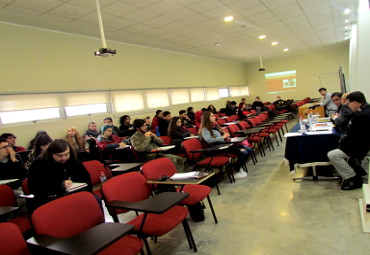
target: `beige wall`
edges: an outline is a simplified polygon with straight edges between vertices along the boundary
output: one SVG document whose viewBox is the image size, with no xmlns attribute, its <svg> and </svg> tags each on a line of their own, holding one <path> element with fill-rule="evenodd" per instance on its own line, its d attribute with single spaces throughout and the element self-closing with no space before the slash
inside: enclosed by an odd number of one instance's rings
<svg viewBox="0 0 370 255">
<path fill-rule="evenodd" d="M 348 80 L 349 50 L 348 43 L 344 43 L 336 47 L 314 51 L 311 52 L 273 60 L 269 60 L 263 61 L 263 65 L 267 72 L 258 72 L 259 63 L 251 64 L 246 67 L 246 72 L 251 98 L 249 98 L 250 102 L 254 100 L 254 96 L 259 95 L 263 101 L 274 101 L 277 94 L 267 94 L 264 75 L 267 73 L 271 73 L 292 70 L 296 70 L 297 85 L 297 90 L 281 93 L 278 94 L 284 99 L 292 98 L 295 99 L 301 99 L 307 96 L 314 98 L 320 97 L 318 90 L 322 85 L 332 92 L 340 90 L 339 80 L 336 88 L 328 82 L 338 79 L 337 75 L 339 66 L 342 66 L 347 80 Z"/>
<path fill-rule="evenodd" d="M 164 88 L 173 87 L 195 87 L 241 85 L 246 85 L 245 66 L 239 63 L 201 57 L 108 41 L 108 46 L 118 50 L 117 56 L 105 58 L 93 56 L 93 51 L 99 48 L 101 42 L 96 39 L 19 26 L 4 23 L 0 23 L 0 43 L 2 50 L 0 61 L 1 78 L 0 94 L 7 93 L 18 93 L 34 91 L 46 92 L 51 91 L 81 91 L 108 89 Z M 96 121 L 100 127 L 103 117 L 108 116 L 113 117 L 117 126 L 119 117 L 112 114 L 105 114 L 86 117 L 78 117 L 54 121 L 42 121 L 30 124 L 16 124 L 0 128 L 0 133 L 7 132 L 14 132 L 18 137 L 18 145 L 26 146 L 38 130 L 47 130 L 53 138 L 60 138 L 64 137 L 69 126 L 74 125 L 83 134 L 89 121 Z M 213 103 L 218 109 L 224 106 L 226 99 L 214 102 L 206 102 L 192 104 L 196 111 L 209 104 Z M 185 109 L 190 105 L 177 105 L 170 108 L 161 110 L 169 110 L 176 116 L 181 109 Z M 152 110 L 132 116 L 132 119 L 144 115 L 154 116 L 154 111 Z"/>
</svg>

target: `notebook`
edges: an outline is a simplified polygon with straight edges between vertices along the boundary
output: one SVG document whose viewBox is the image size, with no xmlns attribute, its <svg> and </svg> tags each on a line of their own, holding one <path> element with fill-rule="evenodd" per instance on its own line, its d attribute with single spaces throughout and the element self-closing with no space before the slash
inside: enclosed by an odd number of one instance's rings
<svg viewBox="0 0 370 255">
<path fill-rule="evenodd" d="M 87 186 L 87 184 L 85 183 L 76 182 L 72 182 L 72 186 L 65 191 L 68 192 L 72 192 L 80 189 Z"/>
</svg>

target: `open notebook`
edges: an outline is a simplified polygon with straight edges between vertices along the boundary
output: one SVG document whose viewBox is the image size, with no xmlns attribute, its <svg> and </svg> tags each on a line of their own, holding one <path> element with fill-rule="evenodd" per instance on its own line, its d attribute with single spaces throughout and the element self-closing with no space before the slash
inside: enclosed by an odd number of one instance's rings
<svg viewBox="0 0 370 255">
<path fill-rule="evenodd" d="M 85 183 L 76 182 L 72 182 L 72 186 L 65 191 L 68 192 L 72 192 L 78 190 L 87 186 L 87 184 Z"/>
</svg>

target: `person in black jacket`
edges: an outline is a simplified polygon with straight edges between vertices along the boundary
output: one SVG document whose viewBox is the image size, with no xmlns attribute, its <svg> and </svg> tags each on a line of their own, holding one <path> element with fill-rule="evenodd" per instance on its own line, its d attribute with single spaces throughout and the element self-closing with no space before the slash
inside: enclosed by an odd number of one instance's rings
<svg viewBox="0 0 370 255">
<path fill-rule="evenodd" d="M 366 101 L 364 94 L 360 91 L 356 91 L 351 93 L 346 97 L 349 102 L 349 107 L 353 110 L 354 114 L 348 125 L 347 130 L 343 138 L 339 142 L 339 148 L 331 151 L 328 153 L 328 157 L 338 173 L 342 177 L 343 181 L 341 187 L 342 190 L 350 190 L 362 187 L 362 183 L 361 176 L 366 175 L 366 171 L 368 163 L 367 159 L 364 159 L 370 149 L 370 106 Z M 357 162 L 356 164 L 348 163 L 351 162 Z M 360 161 L 363 161 L 361 166 Z"/>
<path fill-rule="evenodd" d="M 167 136 L 168 134 L 168 129 L 170 121 L 172 117 L 171 113 L 168 111 L 164 111 L 163 114 L 163 119 L 160 120 L 159 125 L 159 130 L 160 136 Z"/>
<path fill-rule="evenodd" d="M 229 116 L 236 115 L 236 103 L 235 101 L 231 101 L 229 105 L 226 108 L 226 115 Z"/>
<path fill-rule="evenodd" d="M 67 189 L 71 187 L 73 182 L 79 182 L 86 183 L 88 186 L 78 191 L 88 191 L 92 192 L 92 185 L 89 174 L 81 162 L 77 160 L 72 148 L 65 140 L 57 139 L 51 143 L 43 154 L 31 164 L 28 177 L 28 184 L 30 192 L 35 196 L 34 198 L 33 205 L 37 207 L 63 195 L 67 192 Z"/>
</svg>

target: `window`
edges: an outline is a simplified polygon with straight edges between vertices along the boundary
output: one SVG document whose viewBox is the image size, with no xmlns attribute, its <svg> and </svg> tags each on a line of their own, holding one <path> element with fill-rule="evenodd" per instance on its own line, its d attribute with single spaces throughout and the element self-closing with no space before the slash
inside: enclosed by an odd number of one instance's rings
<svg viewBox="0 0 370 255">
<path fill-rule="evenodd" d="M 220 99 L 219 89 L 217 88 L 206 88 L 206 99 L 209 101 L 213 100 L 217 100 Z"/>
<path fill-rule="evenodd" d="M 240 89 L 240 95 L 244 95 L 249 96 L 249 90 L 248 86 L 241 86 Z"/>
<path fill-rule="evenodd" d="M 45 109 L 24 110 L 20 111 L 4 112 L 0 113 L 0 116 L 2 124 L 7 124 L 23 122 L 32 121 L 44 120 L 48 119 L 61 118 L 59 108 L 47 108 Z"/>
<path fill-rule="evenodd" d="M 232 97 L 236 97 L 241 95 L 240 91 L 240 87 L 230 87 L 230 92 Z"/>
<path fill-rule="evenodd" d="M 145 108 L 144 102 L 143 91 L 117 91 L 112 93 L 113 106 L 115 110 L 115 112 L 126 112 L 142 110 Z"/>
<path fill-rule="evenodd" d="M 230 97 L 230 93 L 228 88 L 219 88 L 219 97 L 222 98 Z"/>
<path fill-rule="evenodd" d="M 190 102 L 189 91 L 188 89 L 171 89 L 171 103 L 174 104 L 181 104 L 188 103 Z"/>
<path fill-rule="evenodd" d="M 204 101 L 205 98 L 204 93 L 204 89 L 200 88 L 195 88 L 190 90 L 191 102 L 195 102 Z"/>
<path fill-rule="evenodd" d="M 69 118 L 71 116 L 86 115 L 96 113 L 103 113 L 108 112 L 106 104 L 89 104 L 89 105 L 69 106 L 65 107 L 66 114 Z"/>
<path fill-rule="evenodd" d="M 168 106 L 170 105 L 169 101 L 168 90 L 148 90 L 150 91 L 145 91 L 146 99 L 146 101 L 148 108 L 155 108 Z"/>
</svg>

